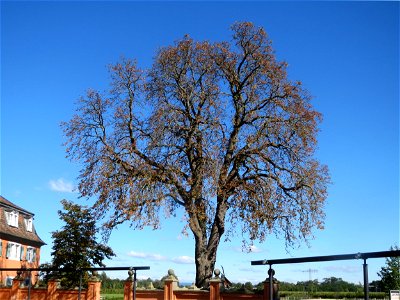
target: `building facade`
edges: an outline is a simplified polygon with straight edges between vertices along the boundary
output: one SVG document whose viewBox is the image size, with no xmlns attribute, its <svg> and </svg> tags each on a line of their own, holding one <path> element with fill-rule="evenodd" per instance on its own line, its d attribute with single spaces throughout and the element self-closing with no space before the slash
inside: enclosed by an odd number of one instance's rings
<svg viewBox="0 0 400 300">
<path fill-rule="evenodd" d="M 18 206 L 1 196 L 0 197 L 0 268 L 38 268 L 40 264 L 40 249 L 45 243 L 41 239 L 36 232 L 34 224 L 34 214 Z M 13 278 L 17 275 L 17 271 L 3 271 L 0 271 L 0 285 L 11 286 Z M 38 279 L 37 272 L 32 271 L 31 273 L 26 271 L 20 275 L 25 279 L 25 284 L 28 285 L 30 279 L 32 284 L 36 283 Z"/>
</svg>

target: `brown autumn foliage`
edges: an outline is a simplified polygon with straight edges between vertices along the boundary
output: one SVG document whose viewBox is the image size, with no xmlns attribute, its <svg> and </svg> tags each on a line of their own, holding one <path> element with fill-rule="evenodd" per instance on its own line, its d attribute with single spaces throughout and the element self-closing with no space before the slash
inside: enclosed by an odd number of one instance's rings
<svg viewBox="0 0 400 300">
<path fill-rule="evenodd" d="M 228 238 L 240 228 L 247 246 L 257 239 L 263 241 L 269 233 L 283 236 L 289 246 L 311 237 L 313 228 L 323 229 L 325 202 L 329 180 L 328 170 L 315 159 L 316 140 L 321 114 L 312 108 L 309 95 L 299 82 L 289 81 L 286 70 L 286 63 L 277 61 L 265 31 L 247 22 L 232 25 L 233 37 L 232 42 L 210 43 L 206 41 L 195 41 L 188 36 L 159 51 L 150 70 L 140 70 L 135 60 L 124 59 L 110 67 L 112 88 L 105 94 L 91 89 L 79 100 L 76 115 L 62 126 L 67 139 L 67 156 L 82 163 L 79 190 L 83 197 L 97 197 L 92 211 L 106 220 L 104 227 L 110 231 L 122 222 L 129 222 L 138 229 L 144 226 L 159 227 L 161 217 L 175 215 L 178 208 L 183 208 L 185 220 L 195 239 L 196 285 L 203 286 L 212 275 L 218 246 L 222 236 Z"/>
</svg>

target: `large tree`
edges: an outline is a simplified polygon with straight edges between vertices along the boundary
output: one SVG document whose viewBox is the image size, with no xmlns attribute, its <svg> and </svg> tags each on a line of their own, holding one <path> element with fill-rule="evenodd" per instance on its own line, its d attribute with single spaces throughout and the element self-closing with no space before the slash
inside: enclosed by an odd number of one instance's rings
<svg viewBox="0 0 400 300">
<path fill-rule="evenodd" d="M 101 216 L 106 218 L 105 228 L 110 230 L 122 222 L 128 221 L 138 228 L 148 225 L 158 229 L 161 215 L 175 215 L 179 207 L 183 208 L 187 223 L 195 240 L 196 286 L 202 286 L 212 275 L 218 246 L 223 235 L 228 237 L 240 227 L 245 241 L 263 240 L 269 234 L 283 235 L 289 246 L 312 235 L 312 228 L 323 228 L 324 214 L 323 210 L 329 179 L 327 167 L 320 164 L 314 157 L 321 114 L 314 110 L 310 103 L 310 96 L 299 82 L 289 81 L 286 70 L 287 64 L 276 60 L 270 41 L 263 29 L 245 22 L 232 25 L 233 37 L 232 42 L 210 43 L 206 41 L 195 41 L 188 36 L 159 51 L 150 70 L 141 70 L 134 60 L 124 59 L 110 67 L 111 89 L 107 92 L 90 91 L 78 101 L 77 114 L 68 122 L 63 123 L 68 156 L 82 163 L 79 190 L 83 197 L 96 197 L 95 210 Z"/>
<path fill-rule="evenodd" d="M 65 223 L 61 230 L 52 232 L 53 243 L 52 252 L 52 262 L 42 267 L 47 267 L 69 270 L 57 276 L 61 276 L 61 284 L 66 287 L 72 287 L 79 286 L 80 282 L 80 274 L 79 270 L 83 268 L 100 267 L 104 267 L 103 259 L 110 258 L 115 255 L 112 249 L 108 245 L 96 242 L 96 236 L 99 230 L 96 226 L 95 218 L 90 209 L 71 202 L 66 200 L 62 200 L 63 210 L 58 211 L 61 220 Z M 83 285 L 86 285 L 89 276 L 87 272 L 82 272 L 83 281 Z M 53 275 L 58 272 L 53 271 Z"/>
</svg>

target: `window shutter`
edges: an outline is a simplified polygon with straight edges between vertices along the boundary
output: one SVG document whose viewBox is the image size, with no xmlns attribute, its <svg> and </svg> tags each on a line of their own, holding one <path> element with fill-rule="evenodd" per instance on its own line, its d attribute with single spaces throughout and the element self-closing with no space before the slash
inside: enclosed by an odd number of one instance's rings
<svg viewBox="0 0 400 300">
<path fill-rule="evenodd" d="M 32 262 L 36 262 L 36 247 L 35 249 L 34 247 L 33 252 Z"/>
<path fill-rule="evenodd" d="M 8 276 L 6 280 L 6 285 L 9 287 L 13 286 L 12 285 L 12 281 L 13 281 L 12 277 L 10 277 Z"/>
<path fill-rule="evenodd" d="M 25 227 L 27 231 L 32 232 L 32 218 L 28 217 L 26 218 L 24 218 Z"/>
<path fill-rule="evenodd" d="M 18 212 L 14 212 L 14 225 L 15 227 L 19 227 L 19 216 Z"/>
<path fill-rule="evenodd" d="M 7 259 L 10 255 L 11 248 L 11 244 L 9 243 L 7 243 L 6 256 Z"/>
</svg>

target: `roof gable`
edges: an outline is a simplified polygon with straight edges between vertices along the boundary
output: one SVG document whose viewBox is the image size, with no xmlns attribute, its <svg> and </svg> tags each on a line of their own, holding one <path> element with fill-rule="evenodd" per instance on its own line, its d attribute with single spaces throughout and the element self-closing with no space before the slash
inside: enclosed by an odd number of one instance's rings
<svg viewBox="0 0 400 300">
<path fill-rule="evenodd" d="M 4 239 L 18 242 L 22 242 L 28 245 L 36 245 L 40 247 L 46 243 L 40 238 L 36 232 L 34 224 L 32 224 L 32 230 L 28 231 L 26 227 L 25 220 L 27 218 L 33 218 L 34 214 L 16 205 L 4 198 L 5 197 L 0 196 L 0 239 Z M 8 225 L 6 217 L 6 212 L 14 210 L 18 212 L 18 227 Z"/>
</svg>

